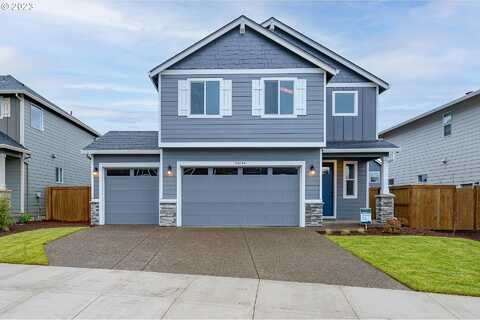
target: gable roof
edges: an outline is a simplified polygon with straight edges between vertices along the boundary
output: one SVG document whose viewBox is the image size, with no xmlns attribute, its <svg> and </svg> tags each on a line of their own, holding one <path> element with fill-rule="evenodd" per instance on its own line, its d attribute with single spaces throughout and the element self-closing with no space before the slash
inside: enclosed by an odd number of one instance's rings
<svg viewBox="0 0 480 320">
<path fill-rule="evenodd" d="M 83 149 L 82 153 L 101 153 L 123 150 L 142 152 L 141 151 L 147 152 L 152 152 L 159 149 L 158 142 L 158 131 L 110 131 L 98 138 L 92 143 Z"/>
<path fill-rule="evenodd" d="M 275 18 L 273 16 L 261 24 L 266 28 L 271 26 L 278 27 L 292 36 L 298 39 L 322 53 L 326 55 L 341 64 L 356 72 L 364 77 L 369 80 L 375 83 L 379 86 L 382 92 L 389 89 L 389 84 L 385 81 L 338 54 L 324 46 L 315 41 L 307 36 L 301 33 Z"/>
<path fill-rule="evenodd" d="M 65 118 L 83 129 L 88 132 L 97 137 L 101 135 L 95 130 L 78 119 L 43 97 L 39 94 L 12 76 L 10 75 L 0 75 L 0 94 L 22 94 L 39 103 Z"/>
<path fill-rule="evenodd" d="M 440 111 L 445 110 L 459 103 L 466 101 L 475 97 L 480 96 L 480 88 L 479 90 L 467 93 L 463 96 L 438 107 L 407 120 L 400 123 L 389 128 L 379 132 L 379 136 L 389 133 L 397 129 L 405 126 L 412 123 L 429 116 Z"/>
<path fill-rule="evenodd" d="M 247 17 L 242 15 L 209 35 L 201 40 L 195 43 L 186 49 L 157 66 L 150 71 L 149 75 L 157 88 L 158 86 L 155 77 L 164 70 L 213 41 L 236 27 L 247 26 L 257 32 L 289 50 L 316 65 L 330 74 L 335 75 L 338 71 L 332 66 L 299 47 L 258 24 Z"/>
</svg>

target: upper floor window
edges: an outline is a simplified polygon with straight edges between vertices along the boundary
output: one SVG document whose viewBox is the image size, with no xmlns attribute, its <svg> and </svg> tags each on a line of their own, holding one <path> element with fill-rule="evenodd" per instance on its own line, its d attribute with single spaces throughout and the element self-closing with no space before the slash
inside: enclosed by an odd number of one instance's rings
<svg viewBox="0 0 480 320">
<path fill-rule="evenodd" d="M 357 198 L 358 180 L 358 161 L 344 161 L 343 180 L 343 198 Z"/>
<path fill-rule="evenodd" d="M 333 91 L 332 104 L 333 108 L 332 112 L 333 116 L 358 116 L 358 91 Z"/>
<path fill-rule="evenodd" d="M 299 115 L 306 115 L 307 94 L 306 79 L 288 78 L 263 78 L 259 80 L 252 80 L 252 115 L 272 118 L 279 117 L 295 117 Z"/>
<path fill-rule="evenodd" d="M 369 179 L 371 184 L 379 184 L 380 182 L 380 172 L 378 171 L 370 171 L 369 174 Z"/>
<path fill-rule="evenodd" d="M 44 131 L 44 126 L 43 111 L 42 109 L 33 105 L 31 105 L 31 112 L 30 123 L 31 127 L 40 130 Z"/>
<path fill-rule="evenodd" d="M 0 97 L 0 119 L 8 117 L 10 117 L 11 113 L 10 102 L 10 98 L 3 97 Z"/>
<path fill-rule="evenodd" d="M 178 116 L 197 117 L 219 117 L 231 115 L 232 102 L 232 81 L 215 78 L 209 79 L 196 79 L 178 80 Z"/>
<path fill-rule="evenodd" d="M 428 175 L 426 174 L 421 174 L 417 176 L 418 183 L 427 183 L 428 179 Z"/>
<path fill-rule="evenodd" d="M 443 135 L 444 137 L 449 136 L 452 134 L 452 112 L 449 112 L 445 114 L 444 113 L 442 121 L 443 125 Z"/>
</svg>

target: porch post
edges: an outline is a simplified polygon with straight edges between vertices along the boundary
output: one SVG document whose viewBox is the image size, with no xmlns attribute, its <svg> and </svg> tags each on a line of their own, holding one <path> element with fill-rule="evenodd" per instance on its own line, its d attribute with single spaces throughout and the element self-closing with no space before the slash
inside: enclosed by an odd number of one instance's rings
<svg viewBox="0 0 480 320">
<path fill-rule="evenodd" d="M 392 160 L 390 156 L 382 156 L 381 179 L 381 187 L 380 194 L 376 196 L 376 219 L 378 223 L 384 223 L 394 217 L 394 201 L 395 195 L 391 194 L 390 192 L 388 180 L 389 170 L 389 165 Z"/>
<path fill-rule="evenodd" d="M 0 191 L 6 191 L 6 154 L 4 153 L 0 153 Z"/>
</svg>

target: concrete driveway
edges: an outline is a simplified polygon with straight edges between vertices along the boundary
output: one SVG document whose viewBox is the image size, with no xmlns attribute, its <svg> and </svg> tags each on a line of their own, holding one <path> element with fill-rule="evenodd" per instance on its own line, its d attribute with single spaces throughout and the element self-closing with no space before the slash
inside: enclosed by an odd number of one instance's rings
<svg viewBox="0 0 480 320">
<path fill-rule="evenodd" d="M 353 286 L 395 289 L 405 289 L 405 287 L 390 277 L 337 246 L 316 232 L 299 229 L 189 229 L 163 228 L 152 226 L 97 226 L 86 231 L 77 233 L 49 244 L 46 251 L 51 265 L 61 266 L 152 271 L 158 272 L 222 276 L 319 283 Z"/>
</svg>

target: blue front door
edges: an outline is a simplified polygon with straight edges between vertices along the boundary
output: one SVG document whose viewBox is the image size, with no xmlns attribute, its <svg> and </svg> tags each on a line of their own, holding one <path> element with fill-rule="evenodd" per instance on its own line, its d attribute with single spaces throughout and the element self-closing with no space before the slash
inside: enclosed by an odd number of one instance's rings
<svg viewBox="0 0 480 320">
<path fill-rule="evenodd" d="M 333 171 L 334 169 L 334 163 L 323 163 L 322 176 L 322 195 L 324 204 L 323 211 L 323 216 L 328 217 L 333 217 L 334 215 L 333 204 L 334 206 L 334 201 L 333 197 L 334 193 L 333 191 L 334 183 L 333 179 L 334 175 Z"/>
</svg>

